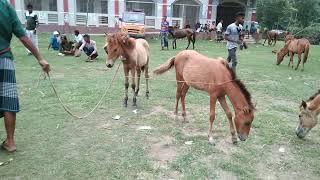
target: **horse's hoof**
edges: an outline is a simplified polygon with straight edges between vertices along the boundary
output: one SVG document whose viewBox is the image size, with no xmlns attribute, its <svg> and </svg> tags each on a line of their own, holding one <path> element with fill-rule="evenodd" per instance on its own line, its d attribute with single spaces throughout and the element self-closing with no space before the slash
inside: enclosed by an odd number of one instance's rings
<svg viewBox="0 0 320 180">
<path fill-rule="evenodd" d="M 210 137 L 209 140 L 209 144 L 215 146 L 215 145 L 214 141 L 212 137 Z"/>
<path fill-rule="evenodd" d="M 183 124 L 189 123 L 189 121 L 185 119 L 184 121 L 183 119 Z"/>
<path fill-rule="evenodd" d="M 237 145 L 238 141 L 236 137 L 232 137 L 232 143 L 235 145 Z"/>
<path fill-rule="evenodd" d="M 125 103 L 124 102 L 123 107 L 127 108 L 127 103 Z"/>
<path fill-rule="evenodd" d="M 133 107 L 137 107 L 137 100 L 134 96 L 133 101 Z"/>
</svg>

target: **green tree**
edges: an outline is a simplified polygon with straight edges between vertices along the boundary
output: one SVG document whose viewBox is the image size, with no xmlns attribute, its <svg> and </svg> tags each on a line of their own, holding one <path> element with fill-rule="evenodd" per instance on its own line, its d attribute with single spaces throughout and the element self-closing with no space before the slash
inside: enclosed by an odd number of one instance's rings
<svg viewBox="0 0 320 180">
<path fill-rule="evenodd" d="M 320 0 L 257 0 L 257 20 L 261 23 L 263 27 L 270 29 L 293 29 L 297 28 L 306 27 L 310 25 L 315 22 L 320 22 L 318 17 L 320 14 L 319 10 L 319 6 Z"/>
<path fill-rule="evenodd" d="M 299 23 L 300 26 L 305 27 L 309 26 L 313 23 L 319 22 L 319 11 L 320 5 L 319 7 L 320 0 L 292 0 L 293 4 L 293 5 L 297 10 L 296 18 Z"/>
</svg>

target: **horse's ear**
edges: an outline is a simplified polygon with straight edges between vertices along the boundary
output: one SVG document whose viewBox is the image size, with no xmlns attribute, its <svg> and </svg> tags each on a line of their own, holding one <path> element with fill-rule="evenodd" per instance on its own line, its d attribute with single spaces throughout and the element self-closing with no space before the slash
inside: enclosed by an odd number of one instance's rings
<svg viewBox="0 0 320 180">
<path fill-rule="evenodd" d="M 301 108 L 302 106 L 305 110 L 307 107 L 307 105 L 305 101 L 303 100 L 302 99 Z"/>
<path fill-rule="evenodd" d="M 109 36 L 107 32 L 104 32 L 105 36 L 108 37 Z"/>
<path fill-rule="evenodd" d="M 121 38 L 122 43 L 128 45 L 129 37 L 128 35 L 124 34 L 123 34 Z"/>
</svg>

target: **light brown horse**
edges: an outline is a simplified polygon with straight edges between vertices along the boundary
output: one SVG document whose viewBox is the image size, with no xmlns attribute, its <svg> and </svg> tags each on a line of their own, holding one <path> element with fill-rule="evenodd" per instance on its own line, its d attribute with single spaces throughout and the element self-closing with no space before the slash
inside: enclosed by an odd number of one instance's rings
<svg viewBox="0 0 320 180">
<path fill-rule="evenodd" d="M 295 69 L 296 70 L 297 70 L 301 62 L 302 53 L 303 55 L 304 53 L 303 62 L 303 66 L 301 70 L 303 71 L 304 69 L 304 65 L 307 61 L 309 53 L 310 46 L 310 42 L 307 39 L 304 38 L 300 39 L 292 39 L 287 41 L 285 45 L 277 54 L 277 65 L 279 65 L 283 60 L 285 55 L 289 53 L 290 55 L 290 60 L 288 65 L 289 67 L 291 63 L 292 65 L 292 69 L 294 65 L 293 60 L 294 54 L 298 54 L 298 63 Z"/>
<path fill-rule="evenodd" d="M 232 114 L 227 104 L 225 96 L 228 97 L 232 104 L 235 112 L 235 116 L 234 120 L 239 139 L 243 141 L 247 139 L 254 116 L 254 107 L 251 101 L 251 96 L 242 82 L 236 78 L 235 74 L 229 67 L 227 62 L 221 58 L 222 59 L 211 59 L 192 50 L 185 50 L 170 59 L 164 64 L 159 66 L 154 72 L 156 74 L 161 74 L 169 70 L 174 66 L 176 71 L 177 88 L 176 91 L 176 100 L 175 115 L 178 111 L 178 103 L 181 99 L 182 109 L 182 116 L 186 122 L 186 115 L 185 100 L 187 92 L 190 87 L 207 92 L 210 97 L 210 121 L 208 133 L 209 142 L 213 144 L 212 130 L 215 117 L 215 109 L 216 101 L 219 101 L 226 114 L 229 121 L 232 140 L 236 144 L 237 139 L 232 121 Z"/>
<path fill-rule="evenodd" d="M 264 47 L 266 41 L 268 40 L 268 44 L 269 46 L 273 45 L 271 44 L 274 43 L 273 46 L 275 46 L 279 35 L 279 32 L 274 30 L 270 30 L 272 31 L 268 31 L 267 34 L 266 38 L 263 44 Z"/>
<path fill-rule="evenodd" d="M 137 106 L 137 101 L 136 97 L 138 96 L 140 83 L 140 77 L 142 72 L 145 71 L 146 85 L 146 97 L 149 98 L 149 90 L 148 83 L 149 73 L 148 75 L 149 67 L 149 55 L 150 57 L 149 49 L 149 45 L 147 41 L 143 39 L 139 39 L 129 38 L 126 34 L 120 33 L 113 34 L 107 35 L 107 41 L 105 46 L 105 50 L 108 55 L 106 62 L 106 66 L 109 68 L 113 67 L 114 64 L 117 59 L 122 58 L 123 65 L 125 77 L 125 91 L 124 106 L 127 107 L 128 96 L 129 80 L 129 72 L 131 72 L 131 76 L 132 80 L 131 85 L 133 92 L 134 96 L 133 97 L 133 106 Z M 136 73 L 137 75 L 137 83 L 136 80 Z"/>
<path fill-rule="evenodd" d="M 173 43 L 172 41 L 173 47 L 173 49 L 175 49 L 177 48 L 176 41 L 177 39 L 181 39 L 187 37 L 188 41 L 188 45 L 186 49 L 188 49 L 190 45 L 191 41 L 194 49 L 194 45 L 196 40 L 196 34 L 195 30 L 189 28 L 183 29 L 181 29 L 181 30 L 174 27 L 169 27 L 169 33 L 172 35 L 173 39 Z"/>
<path fill-rule="evenodd" d="M 300 104 L 299 122 L 298 126 L 296 130 L 296 135 L 300 138 L 304 138 L 311 129 L 316 126 L 316 125 L 318 121 L 318 116 L 320 113 L 320 90 L 318 90 L 318 92 L 311 97 L 310 97 L 308 101 L 302 101 L 301 106 Z"/>
<path fill-rule="evenodd" d="M 285 37 L 285 43 L 289 41 L 290 40 L 291 40 L 295 39 L 294 35 L 290 34 L 291 33 L 287 33 Z"/>
</svg>

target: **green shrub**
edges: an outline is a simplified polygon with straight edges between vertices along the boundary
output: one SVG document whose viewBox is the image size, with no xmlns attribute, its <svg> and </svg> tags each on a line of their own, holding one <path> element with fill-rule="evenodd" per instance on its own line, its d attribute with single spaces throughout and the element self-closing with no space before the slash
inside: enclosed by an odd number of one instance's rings
<svg viewBox="0 0 320 180">
<path fill-rule="evenodd" d="M 308 28 L 298 29 L 300 30 L 296 29 L 295 30 L 291 32 L 293 32 L 294 35 L 295 33 L 295 38 L 305 38 L 309 40 L 311 44 L 315 45 L 319 45 L 320 43 L 320 23 L 309 26 L 310 27 L 306 27 Z"/>
</svg>

